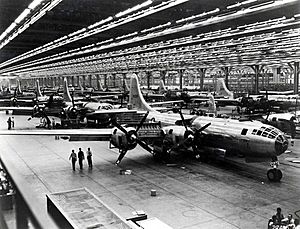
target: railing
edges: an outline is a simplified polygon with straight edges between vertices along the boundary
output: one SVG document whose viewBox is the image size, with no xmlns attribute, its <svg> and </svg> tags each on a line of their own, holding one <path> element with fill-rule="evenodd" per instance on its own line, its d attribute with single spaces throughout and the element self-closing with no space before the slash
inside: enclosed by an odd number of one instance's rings
<svg viewBox="0 0 300 229">
<path fill-rule="evenodd" d="M 46 201 L 46 195 L 45 198 L 45 202 L 42 202 L 37 199 L 31 189 L 28 185 L 26 181 L 24 181 L 24 176 L 22 176 L 9 158 L 5 156 L 5 152 L 1 151 L 0 164 L 6 172 L 11 183 L 12 183 L 15 190 L 15 211 L 16 229 L 27 229 L 31 228 L 42 229 L 57 229 L 59 228 L 51 218 L 47 212 Z M 7 229 L 7 224 L 2 210 L 0 210 L 0 228 Z"/>
</svg>

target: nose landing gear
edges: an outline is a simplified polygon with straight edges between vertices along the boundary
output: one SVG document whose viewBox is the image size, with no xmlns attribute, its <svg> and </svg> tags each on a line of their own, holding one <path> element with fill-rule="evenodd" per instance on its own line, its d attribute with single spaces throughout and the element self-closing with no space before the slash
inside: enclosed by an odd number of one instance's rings
<svg viewBox="0 0 300 229">
<path fill-rule="evenodd" d="M 283 175 L 280 169 L 278 169 L 279 163 L 279 162 L 276 157 L 276 159 L 272 160 L 272 162 L 270 164 L 271 167 L 273 167 L 272 169 L 268 170 L 267 175 L 268 179 L 272 182 L 279 182 L 282 178 Z"/>
</svg>

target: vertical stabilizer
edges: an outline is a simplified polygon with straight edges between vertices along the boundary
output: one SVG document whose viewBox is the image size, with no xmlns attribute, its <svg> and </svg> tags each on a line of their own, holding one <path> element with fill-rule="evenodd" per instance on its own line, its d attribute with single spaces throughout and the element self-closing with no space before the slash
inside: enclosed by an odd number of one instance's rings
<svg viewBox="0 0 300 229">
<path fill-rule="evenodd" d="M 167 90 L 167 88 L 166 88 L 163 80 L 160 80 L 159 89 L 160 90 L 158 90 L 160 94 L 162 94 L 166 92 Z"/>
<path fill-rule="evenodd" d="M 101 79 L 97 80 L 97 89 L 100 91 L 104 91 L 104 89 L 100 80 Z"/>
<path fill-rule="evenodd" d="M 79 81 L 79 85 L 78 85 L 81 91 L 81 94 L 84 94 L 84 87 L 83 89 L 80 79 Z"/>
<path fill-rule="evenodd" d="M 209 94 L 208 97 L 209 97 L 208 104 L 208 112 L 211 113 L 215 113 L 213 114 L 217 115 L 217 111 L 216 104 L 214 98 L 215 97 L 211 94 Z"/>
<path fill-rule="evenodd" d="M 126 79 L 124 79 L 124 88 L 125 92 L 129 92 L 130 90 L 130 88 L 129 87 Z"/>
<path fill-rule="evenodd" d="M 37 97 L 42 97 L 42 94 L 40 90 L 39 80 L 36 80 L 36 85 Z"/>
<path fill-rule="evenodd" d="M 3 92 L 4 91 L 2 83 L 1 82 L 0 91 Z"/>
<path fill-rule="evenodd" d="M 18 94 L 22 94 L 21 85 L 19 80 L 18 79 L 16 80 L 17 86 L 17 90 Z"/>
<path fill-rule="evenodd" d="M 232 92 L 230 91 L 229 90 L 226 86 L 225 82 L 223 78 L 219 78 L 217 81 L 216 91 L 218 95 L 221 95 L 229 98 L 230 99 L 234 99 L 234 96 Z"/>
<path fill-rule="evenodd" d="M 64 78 L 63 91 L 63 98 L 65 101 L 66 102 L 72 102 L 72 97 L 71 99 L 70 93 L 68 87 L 68 83 L 67 78 Z"/>
<path fill-rule="evenodd" d="M 131 76 L 130 86 L 130 90 L 128 106 L 129 109 L 134 109 L 146 111 L 155 111 L 154 109 L 149 106 L 149 105 L 145 100 L 141 92 L 139 84 L 137 75 L 133 73 Z"/>
</svg>

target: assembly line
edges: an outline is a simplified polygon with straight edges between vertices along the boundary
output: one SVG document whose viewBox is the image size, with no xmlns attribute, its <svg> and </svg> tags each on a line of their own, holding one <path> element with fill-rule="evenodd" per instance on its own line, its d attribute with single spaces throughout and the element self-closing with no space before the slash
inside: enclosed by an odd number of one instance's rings
<svg viewBox="0 0 300 229">
<path fill-rule="evenodd" d="M 300 229 L 300 102 L 299 84 L 300 70 L 300 0 L 294 0 L 120 0 L 116 1 L 106 0 L 1 0 L 0 8 L 0 229 L 17 229 L 127 228 L 136 229 L 254 229 Z"/>
</svg>

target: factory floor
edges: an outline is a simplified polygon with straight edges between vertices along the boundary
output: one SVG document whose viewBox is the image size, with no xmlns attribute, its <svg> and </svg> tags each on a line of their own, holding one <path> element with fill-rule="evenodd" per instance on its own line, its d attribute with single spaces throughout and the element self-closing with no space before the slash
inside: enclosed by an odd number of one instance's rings
<svg viewBox="0 0 300 229">
<path fill-rule="evenodd" d="M 195 159 L 178 155 L 174 156 L 173 164 L 167 164 L 155 162 L 150 154 L 139 147 L 127 153 L 119 167 L 114 164 L 118 156 L 118 151 L 114 149 L 109 149 L 107 141 L 98 141 L 71 142 L 61 139 L 57 140 L 54 136 L 0 136 L 0 150 L 7 152 L 31 189 L 32 193 L 38 199 L 46 204 L 46 194 L 86 187 L 102 201 L 121 216 L 125 218 L 132 217 L 132 211 L 143 210 L 149 217 L 156 217 L 174 229 L 193 229 L 238 228 L 243 229 L 266 228 L 268 220 L 276 211 L 276 207 L 281 207 L 285 216 L 289 213 L 293 214 L 300 209 L 300 166 L 297 162 L 300 157 L 300 140 L 296 139 L 289 152 L 279 157 L 283 174 L 282 182 L 276 183 L 269 182 L 266 176 L 267 171 L 270 167 L 267 162 L 261 163 L 246 164 L 242 158 L 229 159 L 225 161 L 213 161 L 206 163 L 199 162 Z M 93 169 L 89 169 L 85 160 L 83 170 L 76 163 L 76 172 L 72 171 L 69 156 L 73 148 L 77 153 L 79 147 L 86 151 L 89 146 L 93 153 Z M 15 122 L 15 129 L 34 129 L 40 120 L 27 121 L 27 116 L 14 116 Z M 7 129 L 7 120 L 9 116 L 3 112 L 0 116 L 0 129 Z M 131 170 L 131 174 L 125 175 L 120 173 L 120 170 Z M 156 190 L 156 196 L 151 196 L 151 190 Z M 10 220 L 9 226 L 15 228 Z"/>
</svg>

